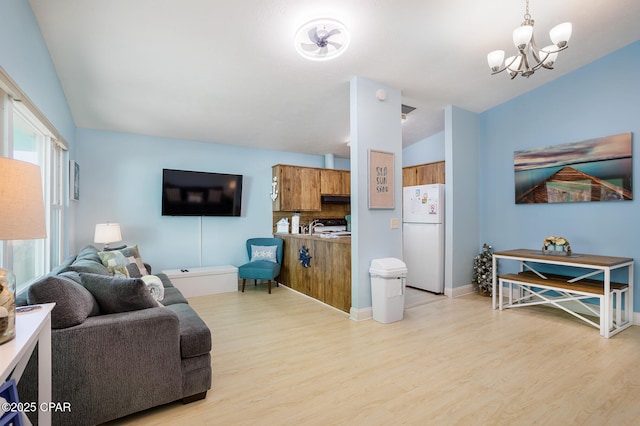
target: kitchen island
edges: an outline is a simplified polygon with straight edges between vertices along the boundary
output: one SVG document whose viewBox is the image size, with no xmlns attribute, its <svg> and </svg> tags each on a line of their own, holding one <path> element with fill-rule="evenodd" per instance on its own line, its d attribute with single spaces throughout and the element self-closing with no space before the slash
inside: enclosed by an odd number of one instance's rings
<svg viewBox="0 0 640 426">
<path fill-rule="evenodd" d="M 318 235 L 296 234 L 275 234 L 274 237 L 284 240 L 284 250 L 283 263 L 278 282 L 300 292 L 345 312 L 349 313 L 351 306 L 351 238 L 344 236 L 336 238 L 322 237 Z M 309 267 L 304 267 L 299 259 L 301 250 L 303 246 L 307 249 L 310 257 Z"/>
</svg>

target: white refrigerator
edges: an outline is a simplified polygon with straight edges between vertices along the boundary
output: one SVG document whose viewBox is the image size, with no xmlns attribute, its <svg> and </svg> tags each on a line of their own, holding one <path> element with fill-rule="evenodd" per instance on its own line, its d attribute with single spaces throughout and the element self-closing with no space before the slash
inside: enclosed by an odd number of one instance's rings
<svg viewBox="0 0 640 426">
<path fill-rule="evenodd" d="M 444 184 L 425 185 L 403 187 L 403 260 L 407 268 L 406 285 L 412 287 L 440 294 L 444 292 Z"/>
</svg>

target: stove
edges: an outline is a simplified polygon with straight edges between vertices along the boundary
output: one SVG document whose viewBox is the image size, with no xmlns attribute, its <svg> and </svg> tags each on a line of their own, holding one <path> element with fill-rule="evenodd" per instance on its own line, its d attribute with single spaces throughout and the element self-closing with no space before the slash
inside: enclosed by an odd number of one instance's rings
<svg viewBox="0 0 640 426">
<path fill-rule="evenodd" d="M 342 226 L 346 227 L 347 223 L 346 219 L 342 218 L 316 218 L 318 219 L 313 219 L 319 223 L 320 223 L 325 226 Z"/>
<path fill-rule="evenodd" d="M 319 218 L 314 220 L 318 221 L 314 230 L 315 233 L 320 233 L 324 234 L 340 232 L 346 232 L 346 227 L 347 223 L 346 219 L 342 218 Z"/>
</svg>

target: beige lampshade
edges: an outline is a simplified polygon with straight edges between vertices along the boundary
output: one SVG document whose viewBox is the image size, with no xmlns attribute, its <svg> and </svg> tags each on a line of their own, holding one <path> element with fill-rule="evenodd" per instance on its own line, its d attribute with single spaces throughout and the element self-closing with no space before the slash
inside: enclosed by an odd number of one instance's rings
<svg viewBox="0 0 640 426">
<path fill-rule="evenodd" d="M 114 242 L 118 242 L 122 240 L 120 227 L 119 223 L 103 223 L 101 224 L 97 224 L 95 228 L 94 239 L 95 243 L 109 244 Z"/>
<path fill-rule="evenodd" d="M 46 238 L 46 230 L 41 176 L 39 166 L 21 161 L 7 158 L 0 157 L 0 240 L 18 240 Z"/>
</svg>

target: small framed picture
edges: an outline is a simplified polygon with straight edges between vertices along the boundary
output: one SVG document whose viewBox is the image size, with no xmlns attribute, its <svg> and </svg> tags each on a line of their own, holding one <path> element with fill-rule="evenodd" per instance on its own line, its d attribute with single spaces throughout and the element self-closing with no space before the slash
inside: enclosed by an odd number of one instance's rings
<svg viewBox="0 0 640 426">
<path fill-rule="evenodd" d="M 73 160 L 70 160 L 69 175 L 70 190 L 69 188 L 70 196 L 71 201 L 79 201 L 79 181 L 80 177 L 79 166 L 77 162 Z"/>
<path fill-rule="evenodd" d="M 368 204 L 369 209 L 393 209 L 395 204 L 394 201 L 394 154 L 389 152 L 369 150 L 369 169 L 368 174 L 369 180 L 368 185 L 369 193 Z"/>
</svg>

